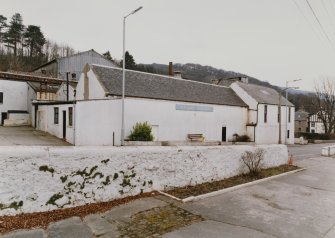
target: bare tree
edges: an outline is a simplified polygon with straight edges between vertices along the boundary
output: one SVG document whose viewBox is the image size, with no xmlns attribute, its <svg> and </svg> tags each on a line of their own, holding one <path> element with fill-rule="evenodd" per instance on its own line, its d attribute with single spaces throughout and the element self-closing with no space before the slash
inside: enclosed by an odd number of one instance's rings
<svg viewBox="0 0 335 238">
<path fill-rule="evenodd" d="M 325 78 L 321 80 L 317 83 L 315 83 L 315 97 L 313 101 L 313 105 L 316 112 L 316 114 L 323 124 L 324 126 L 325 134 L 329 135 L 334 131 L 335 125 L 335 79 Z"/>
</svg>

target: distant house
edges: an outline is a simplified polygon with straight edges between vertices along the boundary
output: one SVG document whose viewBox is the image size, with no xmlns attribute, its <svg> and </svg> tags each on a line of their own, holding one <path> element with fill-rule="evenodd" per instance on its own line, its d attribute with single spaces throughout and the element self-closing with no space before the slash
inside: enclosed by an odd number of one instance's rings
<svg viewBox="0 0 335 238">
<path fill-rule="evenodd" d="M 248 105 L 247 128 L 247 135 L 258 144 L 264 144 L 279 143 L 279 129 L 280 127 L 280 138 L 282 143 L 293 144 L 294 142 L 294 115 L 295 109 L 294 105 L 283 97 L 274 89 L 266 87 L 237 81 L 231 84 L 230 86 L 239 97 Z M 281 120 L 279 120 L 279 115 L 281 115 Z M 287 116 L 286 113 L 286 104 L 287 106 Z M 281 125 L 279 126 L 279 121 L 281 121 Z M 282 107 L 278 107 L 280 103 Z"/>
<path fill-rule="evenodd" d="M 309 132 L 312 133 L 317 133 L 321 134 L 325 133 L 325 130 L 323 122 L 321 120 L 317 114 L 313 114 L 308 117 L 308 124 Z"/>
<path fill-rule="evenodd" d="M 295 112 L 295 132 L 309 132 L 309 113 L 303 110 L 298 110 L 300 111 Z"/>
<path fill-rule="evenodd" d="M 34 72 L 38 72 L 53 77 L 63 79 L 67 79 L 74 80 L 78 80 L 81 74 L 85 64 L 97 64 L 109 66 L 114 67 L 118 67 L 113 61 L 109 60 L 103 56 L 92 49 L 88 51 L 82 52 L 66 57 L 58 58 L 50 61 L 44 64 L 33 70 Z"/>
</svg>

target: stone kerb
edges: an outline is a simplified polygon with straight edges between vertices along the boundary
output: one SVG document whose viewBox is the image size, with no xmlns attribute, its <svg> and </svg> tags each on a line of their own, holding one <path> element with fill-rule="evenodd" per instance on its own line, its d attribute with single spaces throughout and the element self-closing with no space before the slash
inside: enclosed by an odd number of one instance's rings
<svg viewBox="0 0 335 238">
<path fill-rule="evenodd" d="M 283 145 L 275 145 L 253 146 L 243 145 L 239 146 L 218 146 L 206 147 L 202 146 L 196 147 L 187 146 L 181 147 L 167 147 L 163 146 L 147 147 L 43 147 L 9 146 L 0 148 L 0 215 L 11 215 L 26 212 L 32 212 L 43 211 L 66 207 L 70 207 L 90 203 L 111 200 L 154 190 L 163 190 L 169 187 L 177 187 L 217 180 L 233 176 L 241 173 L 241 165 L 240 158 L 242 153 L 260 148 L 264 149 L 265 153 L 264 167 L 272 167 L 287 163 L 287 147 Z"/>
</svg>

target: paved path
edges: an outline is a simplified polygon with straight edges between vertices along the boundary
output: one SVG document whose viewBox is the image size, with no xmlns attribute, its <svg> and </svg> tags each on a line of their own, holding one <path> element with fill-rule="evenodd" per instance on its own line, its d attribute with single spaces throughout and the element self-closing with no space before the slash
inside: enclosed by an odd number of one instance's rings
<svg viewBox="0 0 335 238">
<path fill-rule="evenodd" d="M 309 158 L 313 158 L 321 156 L 321 151 L 322 147 L 330 146 L 331 145 L 335 145 L 335 143 L 322 143 L 321 144 L 317 144 L 297 145 L 289 145 L 288 147 L 288 151 L 290 155 L 293 155 L 294 159 L 299 160 Z"/>
<path fill-rule="evenodd" d="M 41 146 L 66 146 L 70 145 L 70 144 L 56 137 L 42 131 L 38 131 L 31 127 L 6 127 L 0 126 L 0 146 L 23 145 L 30 146 L 34 145 Z"/>
<path fill-rule="evenodd" d="M 168 238 L 191 237 L 220 237 L 231 238 L 235 237 L 270 238 L 293 238 L 297 237 L 312 238 L 335 238 L 335 159 L 323 157 L 300 160 L 299 164 L 305 166 L 307 170 L 282 177 L 210 198 L 195 202 L 183 204 L 162 196 L 137 200 L 128 204 L 115 208 L 106 213 L 87 216 L 82 220 L 76 217 L 50 224 L 47 230 L 17 231 L 3 236 L 3 238 L 43 238 L 47 237 L 51 238 L 122 237 L 161 237 Z"/>
</svg>

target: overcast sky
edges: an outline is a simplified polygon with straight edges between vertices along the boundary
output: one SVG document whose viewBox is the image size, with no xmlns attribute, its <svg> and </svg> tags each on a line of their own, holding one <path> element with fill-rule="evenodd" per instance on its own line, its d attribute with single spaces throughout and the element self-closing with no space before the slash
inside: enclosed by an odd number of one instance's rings
<svg viewBox="0 0 335 238">
<path fill-rule="evenodd" d="M 314 81 L 324 77 L 335 77 L 335 0 L 178 0 L 98 0 L 94 1 L 78 0 L 0 0 L 0 14 L 9 18 L 16 12 L 21 13 L 25 25 L 31 24 L 40 26 L 46 37 L 61 43 L 66 43 L 78 51 L 84 51 L 92 48 L 101 53 L 111 50 L 112 57 L 122 59 L 122 24 L 123 16 L 140 6 L 144 6 L 142 10 L 127 18 L 127 27 L 126 48 L 134 57 L 137 63 L 162 63 L 166 64 L 170 61 L 177 63 L 197 63 L 247 74 L 279 86 L 285 86 L 285 80 L 303 79 L 302 81 L 289 84 L 305 90 L 314 90 Z M 324 30 L 322 31 L 307 4 L 309 1 Z"/>
</svg>

